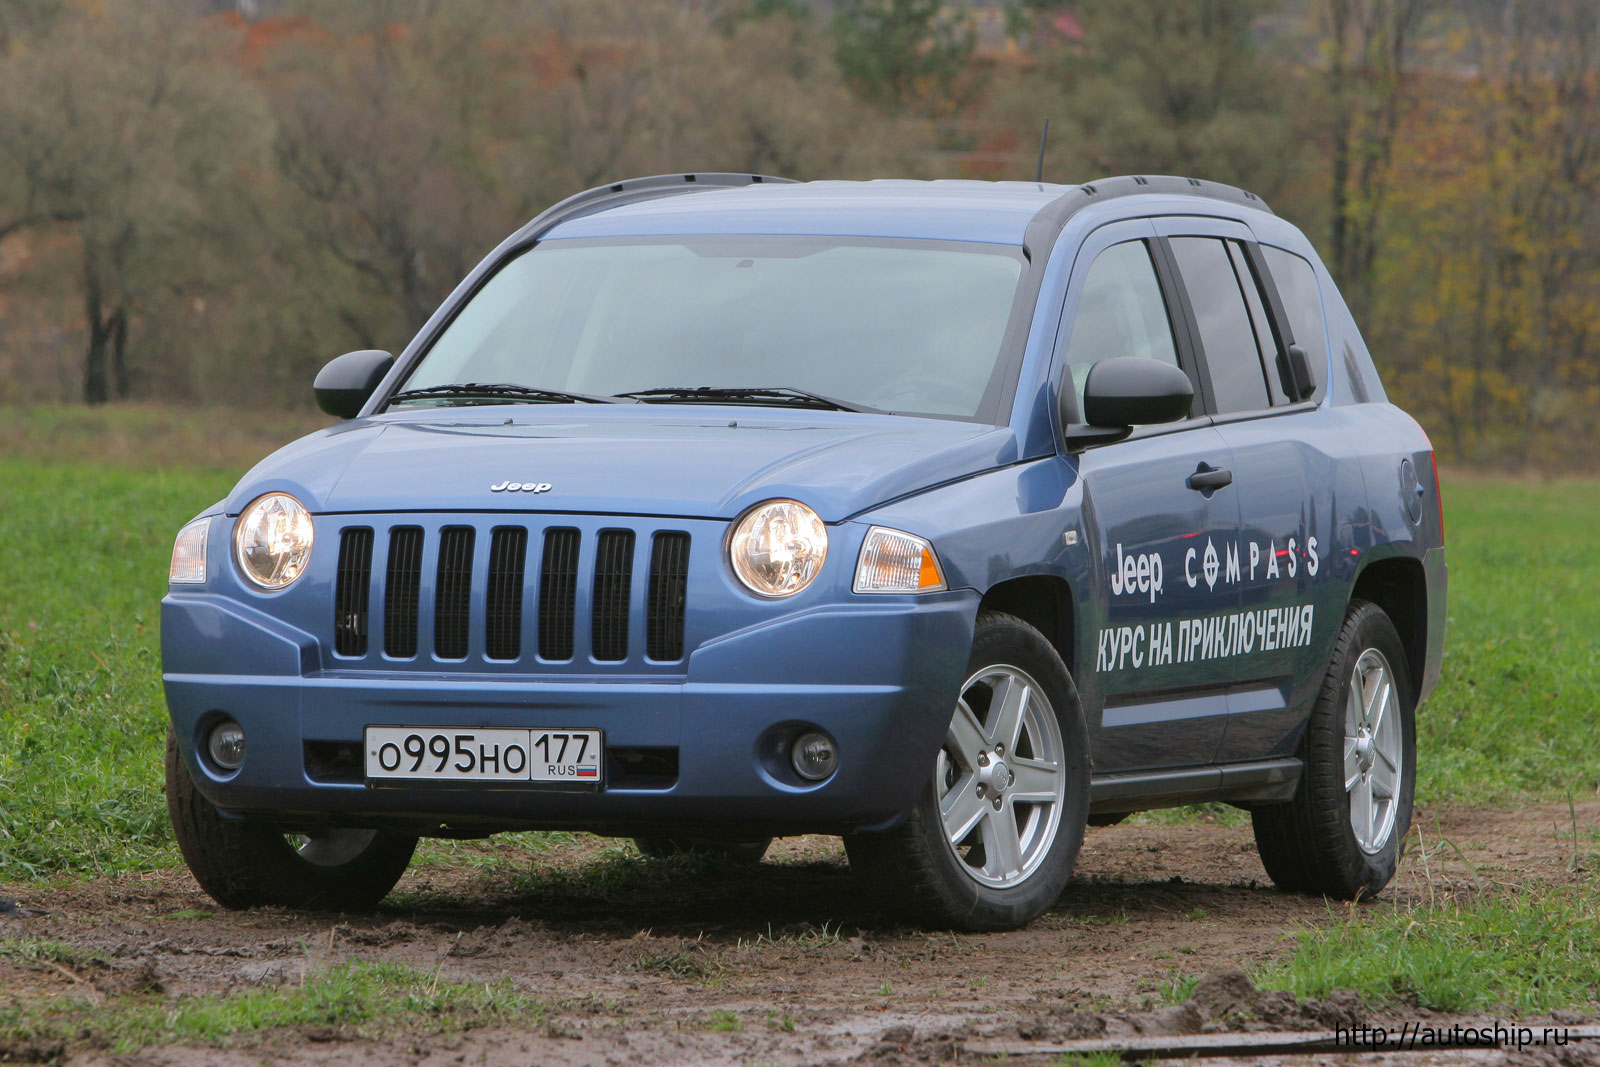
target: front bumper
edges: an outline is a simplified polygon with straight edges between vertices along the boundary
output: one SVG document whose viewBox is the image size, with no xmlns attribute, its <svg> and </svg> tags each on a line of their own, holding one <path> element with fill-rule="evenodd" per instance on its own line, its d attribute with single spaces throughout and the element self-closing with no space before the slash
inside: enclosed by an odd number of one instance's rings
<svg viewBox="0 0 1600 1067">
<path fill-rule="evenodd" d="M 815 607 L 705 642 L 689 658 L 685 673 L 673 678 L 635 673 L 534 675 L 326 669 L 316 639 L 229 597 L 179 592 L 163 600 L 162 632 L 166 695 L 180 750 L 200 792 L 226 812 L 302 827 L 333 824 L 402 827 L 419 833 L 468 834 L 516 828 L 562 828 L 626 834 L 659 830 L 780 833 L 837 832 L 887 828 L 904 817 L 928 779 L 966 668 L 979 597 L 973 590 Z M 601 728 L 612 757 L 648 752 L 655 774 L 635 774 L 613 757 L 598 792 L 430 783 L 369 787 L 356 764 L 329 770 L 327 753 L 360 753 L 364 727 L 382 724 L 469 729 L 500 726 Z M 825 728 L 839 743 L 840 767 L 829 780 L 812 786 L 785 779 L 771 749 L 803 725 Z M 236 773 L 224 777 L 195 755 L 205 732 L 222 713 L 240 722 L 247 738 L 247 759 Z M 670 753 L 676 777 L 660 773 Z"/>
</svg>

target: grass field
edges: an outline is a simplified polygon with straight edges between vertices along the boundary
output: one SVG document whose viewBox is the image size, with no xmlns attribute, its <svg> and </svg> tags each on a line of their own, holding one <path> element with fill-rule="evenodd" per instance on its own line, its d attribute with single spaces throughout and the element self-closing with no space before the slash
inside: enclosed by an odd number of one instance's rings
<svg viewBox="0 0 1600 1067">
<path fill-rule="evenodd" d="M 92 1029 L 114 1053 L 129 1053 L 150 1045 L 171 1043 L 225 1047 L 249 1043 L 261 1033 L 284 1028 L 339 1028 L 343 1040 L 355 1036 L 377 1038 L 405 1032 L 448 1032 L 488 1025 L 534 1026 L 543 1022 L 548 1011 L 540 999 L 517 993 L 507 979 L 495 984 L 469 984 L 442 979 L 438 971 L 423 972 L 399 965 L 355 961 L 331 967 L 308 967 L 300 984 L 274 989 L 247 989 L 228 996 L 191 996 L 174 1001 L 148 996 L 120 996 L 106 1004 L 67 996 L 33 1003 L 0 1004 L 0 1035 L 61 1040 Z M 60 944 L 0 940 L 0 955 L 81 967 L 97 963 Z"/>
<path fill-rule="evenodd" d="M 0 773 L 0 881 L 24 881 L 175 864 L 161 792 L 160 761 L 165 719 L 159 668 L 159 609 L 172 537 L 182 523 L 227 492 L 246 462 L 215 470 L 206 460 L 268 451 L 275 427 L 209 414 L 179 431 L 139 408 L 97 417 L 40 410 L 24 414 L 1 439 L 12 454 L 0 456 Z M 1593 728 L 1593 711 L 1600 699 L 1600 527 L 1600 482 L 1537 483 L 1472 479 L 1445 486 L 1450 567 L 1450 627 L 1443 681 L 1419 721 L 1419 795 L 1424 801 L 1472 804 L 1593 795 L 1600 769 L 1600 732 Z M 59 433 L 73 441 L 70 454 L 86 458 L 99 440 L 102 462 L 46 462 Z M 159 467 L 125 441 L 143 436 L 158 441 Z M 230 439 L 227 448 L 204 449 L 190 442 L 207 434 Z"/>
</svg>

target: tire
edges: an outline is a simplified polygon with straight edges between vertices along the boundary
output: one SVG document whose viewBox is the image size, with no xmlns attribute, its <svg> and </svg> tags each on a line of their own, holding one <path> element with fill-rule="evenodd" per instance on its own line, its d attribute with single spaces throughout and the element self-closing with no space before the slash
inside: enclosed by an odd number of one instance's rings
<svg viewBox="0 0 1600 1067">
<path fill-rule="evenodd" d="M 1326 676 L 1311 713 L 1300 753 L 1305 766 L 1295 796 L 1289 803 L 1255 808 L 1251 814 L 1258 851 L 1269 876 L 1280 889 L 1351 900 L 1375 896 L 1393 877 L 1412 818 L 1415 776 L 1415 698 L 1401 641 L 1389 617 L 1375 604 L 1358 600 L 1351 603 L 1329 661 Z"/>
<path fill-rule="evenodd" d="M 761 861 L 773 839 L 766 837 L 743 841 L 688 837 L 658 836 L 634 837 L 635 845 L 646 858 L 664 859 L 687 854 L 708 855 L 728 862 L 753 866 Z"/>
<path fill-rule="evenodd" d="M 914 809 L 903 825 L 888 833 L 848 835 L 844 840 L 851 865 L 885 902 L 929 926 L 970 931 L 1008 930 L 1022 927 L 1053 906 L 1069 880 L 1084 837 L 1089 796 L 1090 760 L 1086 729 L 1075 685 L 1057 652 L 1036 629 L 1009 614 L 983 613 L 978 618 L 968 671 L 942 747 Z M 1024 789 L 1039 800 L 1018 800 Z M 991 850 L 992 841 L 1003 841 L 1009 847 Z M 948 833 L 942 805 L 950 809 Z M 1027 768 L 1022 782 L 1015 774 Z"/>
<path fill-rule="evenodd" d="M 166 788 L 169 813 L 179 848 L 199 886 L 220 905 L 231 910 L 265 906 L 352 911 L 369 909 L 386 896 L 404 873 L 416 846 L 416 837 L 374 830 L 332 829 L 312 834 L 288 835 L 274 824 L 227 819 L 196 789 L 170 728 L 166 748 Z"/>
</svg>

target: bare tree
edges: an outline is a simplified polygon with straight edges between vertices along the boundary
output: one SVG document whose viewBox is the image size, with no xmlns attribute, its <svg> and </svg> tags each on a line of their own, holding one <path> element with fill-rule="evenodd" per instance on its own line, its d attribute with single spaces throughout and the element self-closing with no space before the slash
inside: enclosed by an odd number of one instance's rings
<svg viewBox="0 0 1600 1067">
<path fill-rule="evenodd" d="M 45 35 L 0 63 L 0 174 L 6 205 L 0 218 L 0 235 L 45 223 L 70 224 L 80 247 L 79 283 L 87 338 L 82 383 L 84 400 L 91 404 L 129 395 L 134 374 L 128 342 L 137 316 L 177 286 L 191 288 L 203 260 L 196 248 L 216 232 L 220 220 L 207 207 L 240 176 L 239 165 L 248 158 L 240 134 L 251 127 L 250 88 L 216 60 L 226 45 L 208 25 L 191 18 L 183 4 L 117 0 L 88 15 L 58 21 Z"/>
<path fill-rule="evenodd" d="M 1432 0 L 1319 0 L 1327 53 L 1324 76 L 1329 104 L 1328 131 L 1330 142 L 1330 260 L 1346 297 L 1359 314 L 1369 306 L 1374 264 L 1378 250 L 1395 139 L 1408 108 L 1415 102 L 1408 79 L 1408 63 L 1413 40 Z"/>
</svg>

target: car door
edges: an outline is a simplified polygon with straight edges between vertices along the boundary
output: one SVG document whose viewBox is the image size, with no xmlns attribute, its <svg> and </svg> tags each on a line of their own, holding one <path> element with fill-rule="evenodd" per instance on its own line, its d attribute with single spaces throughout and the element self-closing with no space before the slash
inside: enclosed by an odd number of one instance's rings
<svg viewBox="0 0 1600 1067">
<path fill-rule="evenodd" d="M 1294 398 L 1286 364 L 1278 359 L 1301 333 L 1317 382 L 1325 381 L 1326 348 L 1318 307 L 1314 334 L 1308 317 L 1298 332 L 1286 315 L 1266 257 L 1241 223 L 1188 218 L 1157 220 L 1192 314 L 1211 393 L 1215 427 L 1229 448 L 1242 527 L 1236 544 L 1241 625 L 1227 725 L 1217 759 L 1230 762 L 1294 754 L 1303 717 L 1321 681 L 1322 667 L 1341 609 L 1330 563 L 1336 495 L 1354 489 L 1332 459 L 1337 440 L 1319 410 L 1320 389 L 1304 401 Z"/>
<path fill-rule="evenodd" d="M 1197 403 L 1189 419 L 1136 429 L 1126 440 L 1062 455 L 1082 480 L 1082 520 L 1091 564 L 1090 583 L 1080 634 L 1080 680 L 1097 774 L 1200 765 L 1211 762 L 1223 735 L 1231 671 L 1215 621 L 1235 606 L 1238 594 L 1223 582 L 1225 544 L 1237 537 L 1239 513 L 1232 489 L 1196 475 L 1229 469 L 1228 446 L 1202 413 L 1199 370 L 1173 300 L 1172 283 L 1149 221 L 1118 223 L 1095 231 L 1079 251 L 1068 290 L 1056 360 L 1059 388 L 1070 391 L 1079 411 L 1088 370 L 1098 360 L 1137 355 L 1181 365 L 1197 386 Z"/>
</svg>

